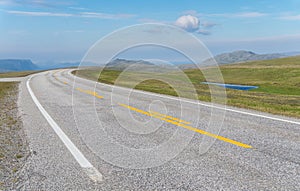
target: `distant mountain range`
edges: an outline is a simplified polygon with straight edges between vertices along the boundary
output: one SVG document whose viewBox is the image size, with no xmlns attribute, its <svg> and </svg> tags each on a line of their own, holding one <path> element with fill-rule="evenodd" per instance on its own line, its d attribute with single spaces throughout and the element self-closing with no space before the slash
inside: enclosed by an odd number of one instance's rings
<svg viewBox="0 0 300 191">
<path fill-rule="evenodd" d="M 37 65 L 33 64 L 31 60 L 27 59 L 0 59 L 0 72 L 6 72 L 19 71 L 34 70 L 38 70 L 40 69 Z"/>
<path fill-rule="evenodd" d="M 283 55 L 288 56 L 296 56 L 300 55 L 300 52 L 298 51 L 294 51 L 292 52 L 286 52 L 282 53 Z"/>
<path fill-rule="evenodd" d="M 214 56 L 215 61 L 220 65 L 225 64 L 239 63 L 242 62 L 260 60 L 269 60 L 278 58 L 282 58 L 291 56 L 300 55 L 300 52 L 281 53 L 269 54 L 257 54 L 253 52 L 249 51 L 248 51 L 241 50 L 232 52 L 228 53 L 225 53 Z M 183 64 L 179 66 L 182 69 L 194 68 L 197 67 L 193 64 Z M 201 66 L 205 66 L 209 64 L 212 60 L 213 59 L 208 59 L 198 65 Z"/>
<path fill-rule="evenodd" d="M 24 71 L 29 70 L 44 70 L 60 68 L 78 67 L 81 62 L 67 62 L 55 64 L 50 64 L 38 65 L 34 64 L 31 60 L 27 59 L 0 59 L 0 72 Z M 249 51 L 239 50 L 241 51 L 235 51 L 233 52 L 220 54 L 215 56 L 214 58 L 218 64 L 226 64 L 243 62 L 247 61 L 262 60 L 267 60 L 286 57 L 291 56 L 300 55 L 300 52 L 292 52 L 276 54 L 257 54 L 253 52 Z M 163 69 L 161 68 L 169 69 L 173 68 L 167 65 L 148 62 L 149 61 L 138 60 L 114 59 L 104 67 L 111 69 L 122 70 L 129 67 L 135 65 L 130 70 L 138 70 L 142 71 L 145 70 L 149 70 L 153 71 Z M 197 67 L 193 64 L 176 64 L 179 68 L 184 69 L 193 68 Z M 200 66 L 204 66 L 208 64 L 208 63 L 213 60 L 209 59 L 198 65 Z M 88 65 L 93 66 L 97 66 L 97 64 L 91 63 L 86 63 L 86 67 Z M 155 69 L 155 66 L 161 66 L 157 69 Z"/>
<path fill-rule="evenodd" d="M 78 62 L 67 62 L 55 64 L 44 64 L 38 65 L 33 63 L 31 60 L 27 59 L 0 59 L 0 73 L 9 72 L 25 71 L 36 70 L 47 70 L 52 69 L 63 68 L 78 67 L 80 63 Z"/>
<path fill-rule="evenodd" d="M 108 63 L 105 67 L 106 68 L 110 69 L 123 70 L 127 68 L 127 69 L 131 69 L 128 67 L 132 67 L 133 71 L 135 69 L 146 67 L 156 66 L 152 63 L 147 61 L 141 60 L 132 60 L 120 59 L 116 59 Z"/>
<path fill-rule="evenodd" d="M 54 64 L 50 65 L 45 65 L 41 68 L 47 69 L 51 69 L 64 68 L 78 67 L 80 64 L 80 62 L 61 62 L 63 63 L 59 63 L 52 65 Z"/>
<path fill-rule="evenodd" d="M 104 68 L 118 70 L 122 70 L 126 69 L 128 71 L 133 71 L 146 72 L 144 71 L 151 72 L 157 72 L 161 73 L 165 72 L 169 72 L 173 70 L 176 70 L 177 67 L 174 65 L 159 61 L 151 62 L 143 60 L 133 60 L 119 59 L 115 59 L 107 64 Z"/>
<path fill-rule="evenodd" d="M 214 58 L 218 64 L 227 64 L 232 63 L 249 61 L 260 60 L 267 60 L 285 57 L 287 56 L 283 54 L 257 54 L 253 52 L 240 50 L 241 51 L 236 51 L 228 53 L 224 53 L 216 56 Z"/>
</svg>

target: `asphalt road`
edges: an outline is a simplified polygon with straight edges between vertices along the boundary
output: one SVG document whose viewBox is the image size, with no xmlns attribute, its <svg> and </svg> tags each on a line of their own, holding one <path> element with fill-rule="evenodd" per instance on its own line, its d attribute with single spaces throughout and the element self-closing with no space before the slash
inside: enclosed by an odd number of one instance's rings
<svg viewBox="0 0 300 191">
<path fill-rule="evenodd" d="M 136 91 L 95 83 L 84 79 L 76 78 L 76 84 L 69 70 L 58 70 L 45 72 L 22 79 L 19 101 L 20 111 L 32 154 L 23 171 L 27 181 L 20 189 L 27 190 L 300 190 L 300 120 L 253 111 L 227 107 L 227 109 L 215 107 L 210 107 L 205 103 Z M 37 98 L 34 103 L 33 95 Z"/>
</svg>

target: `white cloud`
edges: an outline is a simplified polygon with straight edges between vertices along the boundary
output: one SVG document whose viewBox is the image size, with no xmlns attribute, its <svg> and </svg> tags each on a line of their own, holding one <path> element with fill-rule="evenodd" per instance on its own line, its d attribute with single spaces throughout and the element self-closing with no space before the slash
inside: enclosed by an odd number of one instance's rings
<svg viewBox="0 0 300 191">
<path fill-rule="evenodd" d="M 135 17 L 135 15 L 131 14 L 108 14 L 104 13 L 92 12 L 83 12 L 79 15 L 83 17 L 97 18 L 108 19 L 123 19 Z"/>
<path fill-rule="evenodd" d="M 54 7 L 58 5 L 69 5 L 70 3 L 62 1 L 58 1 L 42 0 L 0 0 L 0 5 L 15 6 L 22 6 L 26 5 L 27 6 L 42 7 Z"/>
<path fill-rule="evenodd" d="M 199 26 L 200 22 L 198 18 L 194 16 L 190 15 L 184 15 L 180 17 L 176 20 L 175 25 L 189 32 L 193 32 L 199 29 Z"/>
<path fill-rule="evenodd" d="M 198 17 L 197 18 L 196 15 L 200 15 L 198 13 L 194 11 L 195 16 L 191 15 L 184 15 L 180 17 L 176 20 L 175 25 L 189 32 L 193 32 L 204 35 L 210 35 L 211 33 L 211 31 L 207 30 L 215 26 L 216 24 L 214 23 L 205 21 L 200 23 L 200 21 Z M 192 11 L 188 11 L 191 13 L 194 12 Z"/>
<path fill-rule="evenodd" d="M 300 22 L 300 14 L 296 15 L 288 15 L 279 17 L 280 19 L 287 20 L 295 20 L 293 21 L 299 20 Z"/>
<path fill-rule="evenodd" d="M 21 11 L 7 11 L 7 13 L 18 15 L 31 16 L 47 16 L 62 17 L 69 17 L 74 15 L 72 14 L 64 13 L 60 13 L 44 12 L 37 12 Z"/>
<path fill-rule="evenodd" d="M 81 17 L 90 18 L 109 19 L 126 19 L 134 17 L 136 15 L 126 14 L 111 14 L 92 12 L 83 12 L 74 14 L 68 13 L 64 13 L 46 12 L 41 12 L 23 11 L 19 11 L 12 10 L 8 11 L 5 11 L 10 14 L 29 16 L 39 16 L 58 17 Z"/>
</svg>

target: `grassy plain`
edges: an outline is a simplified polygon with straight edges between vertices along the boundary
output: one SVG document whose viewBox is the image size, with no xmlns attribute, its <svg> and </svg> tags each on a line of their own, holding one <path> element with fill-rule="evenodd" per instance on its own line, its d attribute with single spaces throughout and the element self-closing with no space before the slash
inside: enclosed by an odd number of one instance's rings
<svg viewBox="0 0 300 191">
<path fill-rule="evenodd" d="M 227 104 L 230 105 L 245 108 L 253 109 L 266 112 L 300 118 L 300 56 L 282 58 L 278 59 L 261 61 L 255 61 L 236 64 L 220 65 L 220 70 L 223 76 L 225 83 L 249 85 L 259 86 L 259 88 L 248 91 L 226 89 L 227 97 Z M 117 70 L 111 70 L 103 69 L 99 78 L 99 69 L 94 68 L 75 72 L 79 76 L 90 79 L 109 84 L 114 84 L 118 82 L 117 85 L 127 87 L 131 87 L 137 81 L 145 76 L 151 75 L 154 79 L 160 79 L 167 76 L 168 79 L 173 79 L 181 90 L 185 92 L 184 85 L 186 79 L 182 78 L 179 73 L 173 72 L 161 74 L 162 73 L 153 73 L 129 71 L 124 72 Z M 209 86 L 200 83 L 205 81 L 203 73 L 197 69 L 188 69 L 183 71 L 192 83 L 196 91 L 197 95 L 192 95 L 192 92 L 185 94 L 184 97 L 206 101 L 211 101 L 211 96 Z M 161 80 L 146 80 L 134 86 L 134 88 L 147 91 L 170 95 L 177 96 L 176 90 L 179 89 L 171 86 Z M 121 73 L 127 77 L 120 81 L 117 80 Z M 206 72 L 214 69 L 206 68 Z"/>
</svg>

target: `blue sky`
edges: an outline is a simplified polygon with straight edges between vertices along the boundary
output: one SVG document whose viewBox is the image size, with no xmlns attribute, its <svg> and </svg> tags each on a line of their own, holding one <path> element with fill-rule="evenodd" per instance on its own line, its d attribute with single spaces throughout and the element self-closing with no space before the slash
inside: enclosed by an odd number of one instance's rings
<svg viewBox="0 0 300 191">
<path fill-rule="evenodd" d="M 236 50 L 249 50 L 260 53 L 300 51 L 300 0 L 292 0 L 279 1 L 271 0 L 241 0 L 221 1 L 211 0 L 207 1 L 191 0 L 156 1 L 158 0 L 145 1 L 137 0 L 127 1 L 77 0 L 63 0 L 59 1 L 47 0 L 0 0 L 0 58 L 29 58 L 36 62 L 57 61 L 76 61 L 81 59 L 90 46 L 102 37 L 120 28 L 136 24 L 151 22 L 163 23 L 181 27 L 191 33 L 204 42 L 211 52 L 215 54 Z M 186 26 L 187 15 L 197 19 L 192 21 Z"/>
</svg>

